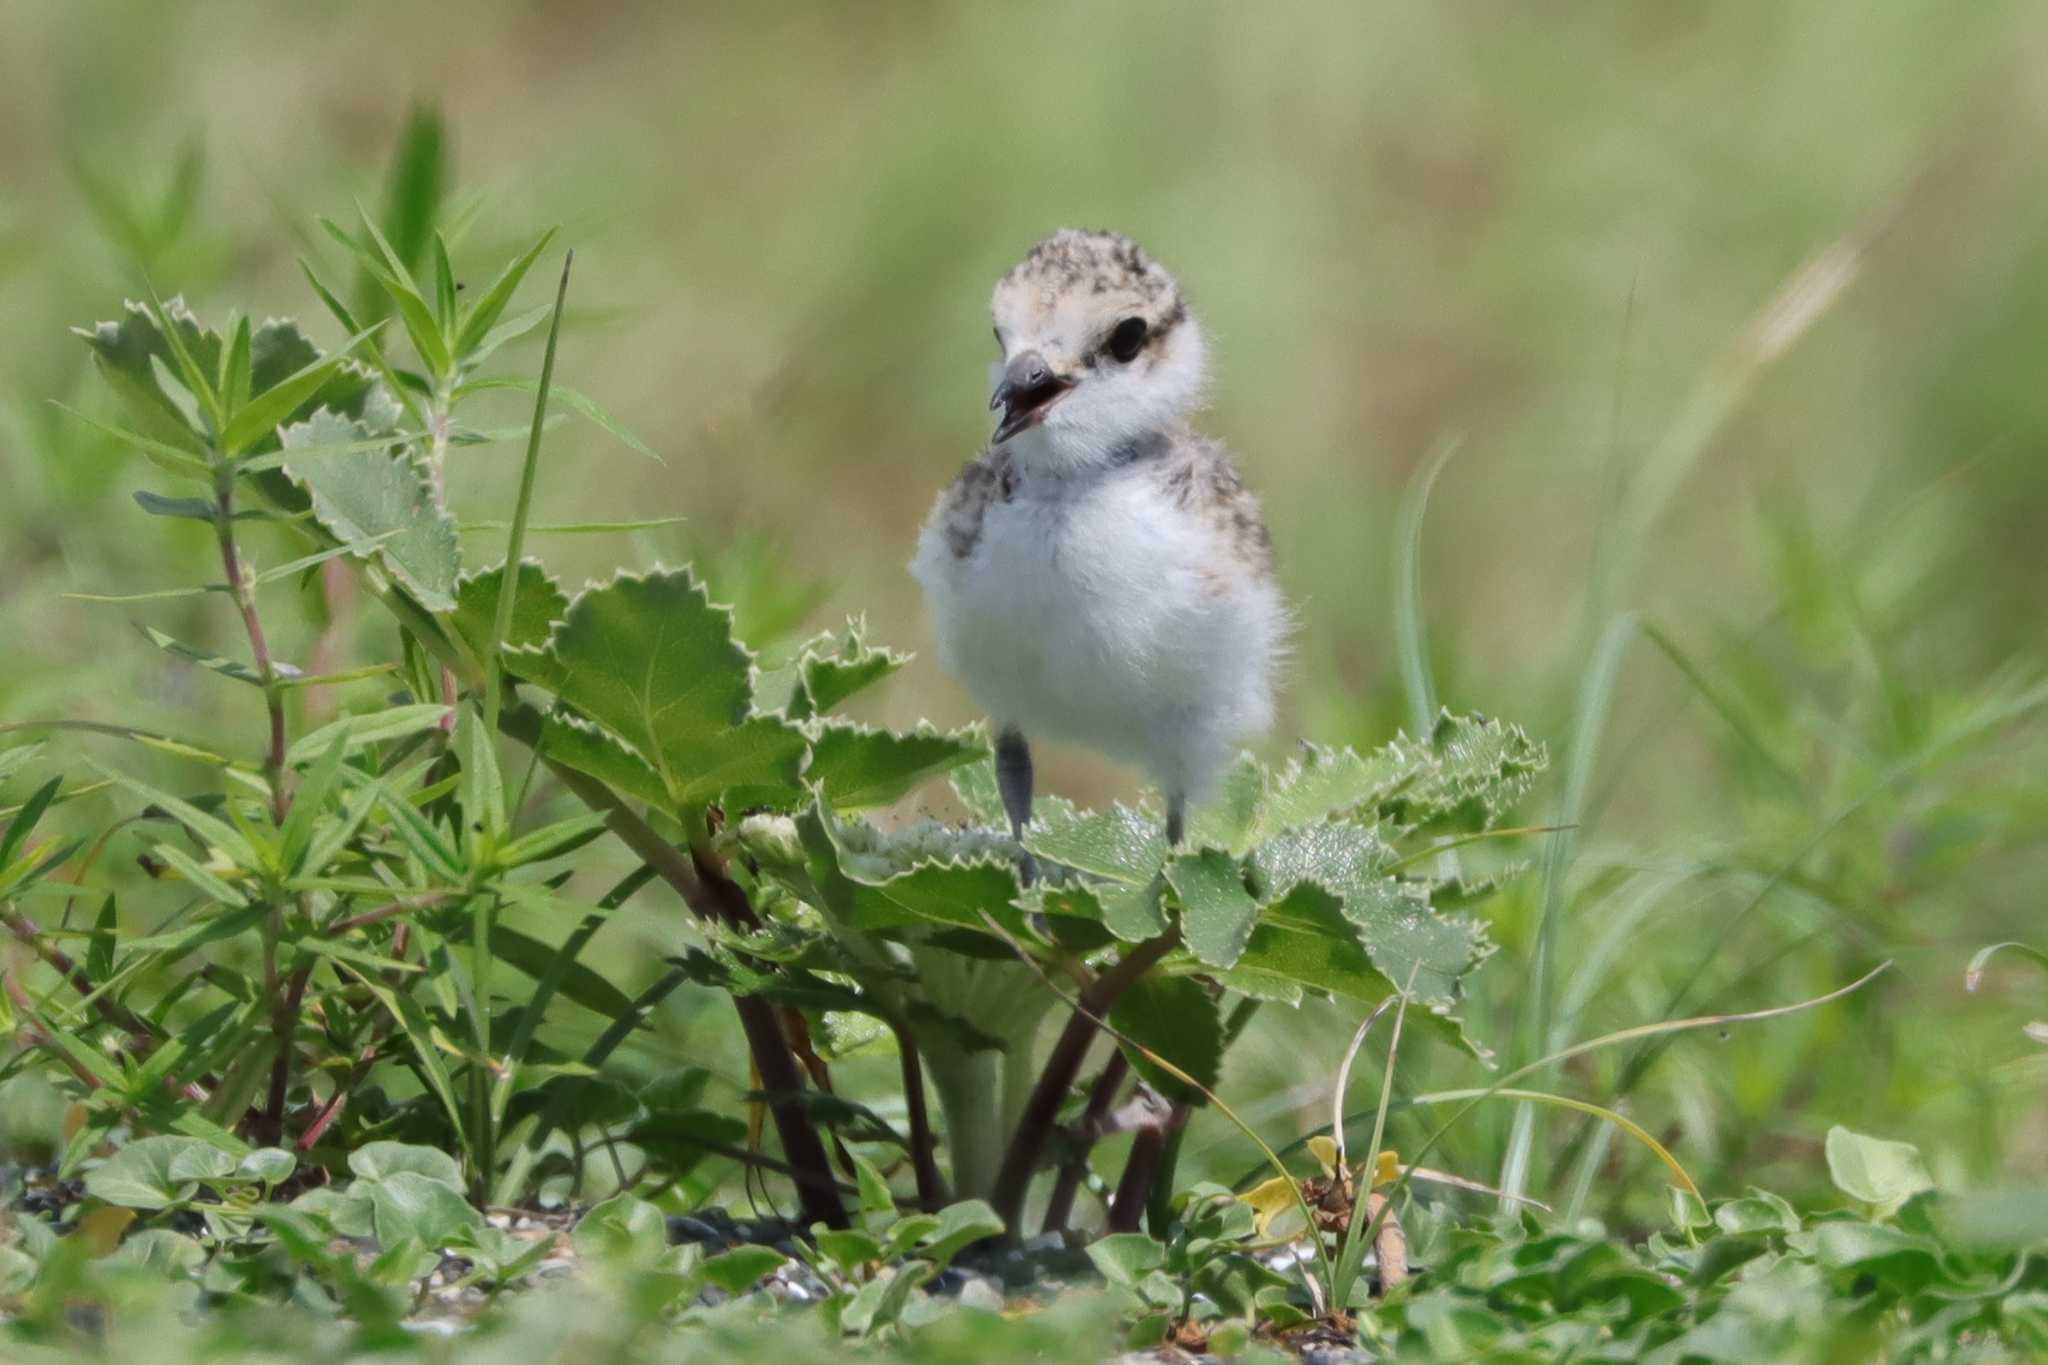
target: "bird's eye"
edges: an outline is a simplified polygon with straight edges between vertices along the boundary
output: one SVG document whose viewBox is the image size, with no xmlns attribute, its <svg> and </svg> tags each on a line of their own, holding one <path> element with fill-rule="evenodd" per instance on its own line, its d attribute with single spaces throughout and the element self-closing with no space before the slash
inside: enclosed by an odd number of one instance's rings
<svg viewBox="0 0 2048 1365">
<path fill-rule="evenodd" d="M 1120 363 L 1128 363 L 1135 359 L 1147 339 L 1148 327 L 1143 318 L 1133 317 L 1121 321 L 1111 334 L 1107 348 L 1112 356 Z"/>
</svg>

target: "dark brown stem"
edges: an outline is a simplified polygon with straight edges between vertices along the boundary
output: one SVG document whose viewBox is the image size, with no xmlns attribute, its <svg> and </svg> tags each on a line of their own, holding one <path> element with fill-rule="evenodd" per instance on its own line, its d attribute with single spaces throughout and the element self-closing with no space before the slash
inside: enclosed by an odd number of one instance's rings
<svg viewBox="0 0 2048 1365">
<path fill-rule="evenodd" d="M 905 1027 L 892 1023 L 898 1046 L 909 1129 L 908 1140 L 920 1206 L 934 1213 L 948 1202 L 949 1196 L 935 1158 L 935 1140 L 931 1130 L 921 1061 L 913 1039 Z"/>
<path fill-rule="evenodd" d="M 1147 1125 L 1137 1131 L 1110 1207 L 1107 1232 L 1118 1233 L 1139 1231 L 1152 1187 L 1159 1173 L 1168 1133 L 1166 1122 Z"/>
<path fill-rule="evenodd" d="M 1073 1204 L 1089 1167 L 1089 1153 L 1100 1137 L 1105 1120 L 1128 1074 L 1129 1063 L 1121 1048 L 1113 1051 L 1093 1086 L 1074 1135 L 1074 1150 L 1060 1171 L 1048 1203 L 1041 1233 L 1065 1232 L 1072 1213 Z"/>
<path fill-rule="evenodd" d="M 773 1097 L 769 1105 L 785 1154 L 793 1167 L 805 1222 L 844 1228 L 848 1221 L 826 1150 L 801 1099 L 803 1077 L 770 1004 L 758 997 L 733 997 L 762 1087 Z M 749 926 L 758 922 L 742 888 L 733 883 L 707 851 L 688 853 L 669 843 L 606 785 L 576 770 L 550 761 L 549 766 L 563 785 L 593 810 L 605 815 L 607 825 L 630 850 L 673 887 L 692 911 L 704 919 Z M 507 707 L 500 718 L 504 732 L 531 745 L 538 741 L 540 716 L 530 706 Z"/>
<path fill-rule="evenodd" d="M 1051 1052 L 1021 1116 L 997 1176 L 991 1202 L 1005 1226 L 1008 1241 L 1019 1240 L 1024 1200 L 1065 1096 L 1072 1085 L 1098 1027 L 1097 1018 L 1111 1008 L 1124 992 L 1178 943 L 1177 935 L 1168 933 L 1137 946 L 1088 986 Z"/>
<path fill-rule="evenodd" d="M 286 1101 L 291 1075 L 293 1056 L 293 1042 L 311 969 L 308 965 L 297 970 L 273 1013 L 272 1029 L 277 1049 L 271 1071 L 263 1123 L 266 1141 L 273 1145 L 283 1140 Z"/>
</svg>

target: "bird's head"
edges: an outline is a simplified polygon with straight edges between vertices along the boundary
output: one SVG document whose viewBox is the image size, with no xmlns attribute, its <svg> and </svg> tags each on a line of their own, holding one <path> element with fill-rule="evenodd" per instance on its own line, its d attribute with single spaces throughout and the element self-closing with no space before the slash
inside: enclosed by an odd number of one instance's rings
<svg viewBox="0 0 2048 1365">
<path fill-rule="evenodd" d="M 1000 354 L 993 368 L 994 390 L 990 406 L 1001 413 L 992 443 L 1006 444 L 1022 456 L 1065 466 L 1107 460 L 1136 438 L 1165 427 L 1185 415 L 1199 401 L 1205 377 L 1205 342 L 1172 277 L 1134 242 L 1116 233 L 1063 229 L 1041 241 L 994 286 L 992 312 Z"/>
</svg>

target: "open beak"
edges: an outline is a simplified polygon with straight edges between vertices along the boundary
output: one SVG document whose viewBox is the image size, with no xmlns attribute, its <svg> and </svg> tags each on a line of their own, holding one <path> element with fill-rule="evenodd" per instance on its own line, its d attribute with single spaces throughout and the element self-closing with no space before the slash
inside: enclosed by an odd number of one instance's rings
<svg viewBox="0 0 2048 1365">
<path fill-rule="evenodd" d="M 1042 420 L 1048 408 L 1075 385 L 1072 381 L 1056 375 L 1036 351 L 1024 351 L 1010 361 L 991 398 L 990 409 L 1003 409 L 1003 418 L 992 436 L 992 443 L 999 444 Z"/>
</svg>

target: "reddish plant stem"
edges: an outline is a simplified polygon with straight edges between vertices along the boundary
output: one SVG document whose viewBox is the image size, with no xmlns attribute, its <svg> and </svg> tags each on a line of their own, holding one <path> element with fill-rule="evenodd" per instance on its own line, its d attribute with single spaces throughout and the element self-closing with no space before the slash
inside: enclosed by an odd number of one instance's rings
<svg viewBox="0 0 2048 1365">
<path fill-rule="evenodd" d="M 46 942 L 36 925 L 18 910 L 0 911 L 0 920 L 50 967 L 61 975 L 82 998 L 91 996 L 97 988 L 83 967 L 62 950 Z M 104 996 L 93 999 L 93 1008 L 106 1022 L 127 1032 L 154 1039 L 156 1031 L 149 1022 Z"/>
<path fill-rule="evenodd" d="M 1152 1186 L 1159 1172 L 1168 1132 L 1167 1125 L 1161 1122 L 1148 1124 L 1137 1131 L 1111 1204 L 1107 1228 L 1110 1233 L 1139 1232 Z"/>
<path fill-rule="evenodd" d="M 1088 1169 L 1089 1153 L 1101 1135 L 1103 1125 L 1129 1071 L 1129 1062 L 1120 1048 L 1113 1051 L 1089 1093 L 1089 1097 L 1074 1134 L 1075 1151 L 1061 1168 L 1048 1203 L 1041 1229 L 1042 1233 L 1064 1232 L 1071 1217 L 1074 1202 Z"/>
<path fill-rule="evenodd" d="M 849 1222 L 828 1156 L 802 1098 L 803 1077 L 770 1003 L 756 997 L 734 997 L 733 1002 L 763 1085 L 786 1157 L 793 1167 L 804 1220 L 844 1228 Z M 549 766 L 561 783 L 592 809 L 603 814 L 610 829 L 637 856 L 675 889 L 690 909 L 701 918 L 749 927 L 759 923 L 743 890 L 729 879 L 714 856 L 702 849 L 687 852 L 668 842 L 606 785 L 574 769 L 550 762 Z M 508 707 L 501 717 L 501 729 L 531 746 L 539 737 L 539 715 L 529 707 Z"/>
<path fill-rule="evenodd" d="M 266 699 L 269 722 L 269 741 L 263 769 L 271 790 L 271 806 L 274 819 L 282 824 L 290 803 L 283 783 L 287 746 L 283 699 L 277 674 L 250 585 L 244 578 L 232 524 L 233 508 L 233 475 L 227 472 L 216 481 L 217 511 L 215 526 L 225 579 L 242 620 L 251 647 L 253 664 Z"/>
<path fill-rule="evenodd" d="M 1111 1008 L 1124 992 L 1178 943 L 1177 935 L 1168 933 L 1139 945 L 1101 975 L 1085 990 L 1049 1056 L 1029 1098 L 996 1177 L 991 1203 L 1006 1227 L 1006 1240 L 1018 1241 L 1025 1198 L 1065 1096 L 1072 1085 L 1098 1027 L 1097 1018 Z"/>
<path fill-rule="evenodd" d="M 281 1003 L 273 1015 L 273 1029 L 277 1050 L 272 1066 L 263 1123 L 266 1141 L 275 1144 L 282 1141 L 286 1103 L 292 1071 L 293 1044 L 304 995 L 312 971 L 309 965 L 294 972 Z"/>
<path fill-rule="evenodd" d="M 891 1022 L 898 1046 L 909 1130 L 908 1139 L 920 1206 L 934 1213 L 949 1201 L 946 1186 L 935 1159 L 935 1140 L 931 1129 L 921 1062 L 913 1038 L 905 1027 Z"/>
</svg>

